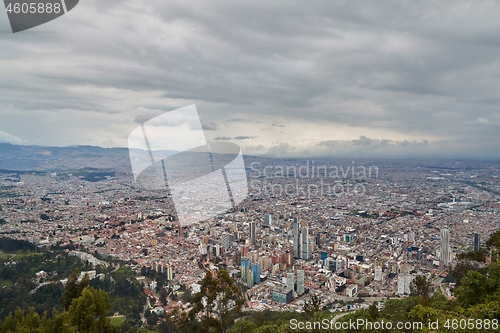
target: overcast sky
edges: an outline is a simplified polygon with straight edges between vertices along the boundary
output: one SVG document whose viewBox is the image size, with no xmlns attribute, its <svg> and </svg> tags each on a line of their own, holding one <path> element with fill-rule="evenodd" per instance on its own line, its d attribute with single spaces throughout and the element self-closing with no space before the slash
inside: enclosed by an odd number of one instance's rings
<svg viewBox="0 0 500 333">
<path fill-rule="evenodd" d="M 500 159 L 500 3 L 495 1 L 445 1 L 441 2 L 391 1 L 318 1 L 243 1 L 83 0 L 72 11 L 54 21 L 13 35 L 5 11 L 0 12 L 0 142 L 61 146 L 86 144 L 108 147 L 127 147 L 127 136 L 142 122 L 162 113 L 195 103 L 208 140 L 229 141 L 241 145 L 244 154 L 285 157 L 290 156 L 450 157 Z"/>
</svg>

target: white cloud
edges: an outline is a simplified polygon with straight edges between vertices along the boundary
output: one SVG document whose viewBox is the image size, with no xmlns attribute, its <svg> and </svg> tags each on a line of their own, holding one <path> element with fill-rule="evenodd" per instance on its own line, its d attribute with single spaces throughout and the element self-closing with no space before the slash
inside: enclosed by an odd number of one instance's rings
<svg viewBox="0 0 500 333">
<path fill-rule="evenodd" d="M 21 144 L 25 142 L 20 138 L 3 131 L 0 131 L 0 143 L 4 143 Z"/>
</svg>

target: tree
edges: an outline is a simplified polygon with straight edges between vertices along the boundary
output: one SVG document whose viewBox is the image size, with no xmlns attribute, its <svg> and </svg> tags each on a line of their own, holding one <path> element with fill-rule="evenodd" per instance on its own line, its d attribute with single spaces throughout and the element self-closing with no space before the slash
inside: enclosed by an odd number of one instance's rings
<svg viewBox="0 0 500 333">
<path fill-rule="evenodd" d="M 500 230 L 498 230 L 494 233 L 493 233 L 491 237 L 486 241 L 486 245 L 489 247 L 491 247 L 500 248 Z"/>
<path fill-rule="evenodd" d="M 374 303 L 371 304 L 368 309 L 368 314 L 369 314 L 371 319 L 374 320 L 376 320 L 379 316 L 379 311 L 377 306 L 374 301 Z"/>
<path fill-rule="evenodd" d="M 486 244 L 489 249 L 491 249 L 491 260 L 494 261 L 498 261 L 498 260 L 500 256 L 500 230 L 498 230 L 487 240 Z"/>
<path fill-rule="evenodd" d="M 450 270 L 450 275 L 454 278 L 456 285 L 458 288 L 461 284 L 461 280 L 466 276 L 467 272 L 474 269 L 474 267 L 470 261 L 466 260 L 461 260 L 456 264 L 454 268 Z"/>
<path fill-rule="evenodd" d="M 202 324 L 200 329 L 206 332 L 212 329 L 217 332 L 225 332 L 234 322 L 235 317 L 241 315 L 241 308 L 244 303 L 244 298 L 238 286 L 230 277 L 226 269 L 220 269 L 215 277 L 208 271 L 201 283 L 200 293 L 195 294 L 193 308 L 188 315 L 192 321 L 198 314 L 202 314 Z"/>
<path fill-rule="evenodd" d="M 381 313 L 383 318 L 385 318 L 394 322 L 398 322 L 399 321 L 403 322 L 408 320 L 408 314 L 417 304 L 417 300 L 414 296 L 402 299 L 391 299 L 386 302 L 384 308 Z"/>
<path fill-rule="evenodd" d="M 231 333 L 250 333 L 255 329 L 257 328 L 256 324 L 251 321 L 247 320 L 239 320 L 226 332 Z"/>
<path fill-rule="evenodd" d="M 464 277 L 461 281 L 461 286 L 456 289 L 457 301 L 462 307 L 466 308 L 472 305 L 478 304 L 483 302 L 486 296 L 487 291 L 486 288 L 486 277 L 482 274 L 478 272 L 474 271 L 469 271 Z"/>
<path fill-rule="evenodd" d="M 304 312 L 309 315 L 311 316 L 312 315 L 316 312 L 320 311 L 321 301 L 319 297 L 315 295 L 314 294 L 311 298 L 310 302 L 305 302 L 303 308 Z"/>
<path fill-rule="evenodd" d="M 49 319 L 45 316 L 43 319 L 43 324 L 41 329 L 41 333 L 51 333 L 55 332 L 66 333 L 75 333 L 77 332 L 75 327 L 70 324 L 67 311 L 61 313 L 56 310 L 52 311 L 52 317 L 53 318 Z"/>
<path fill-rule="evenodd" d="M 491 300 L 495 299 L 496 300 L 500 300 L 499 296 L 500 292 L 500 261 L 499 261 L 491 263 L 488 267 L 487 272 L 487 278 L 486 285 L 488 297 Z"/>
<path fill-rule="evenodd" d="M 41 322 L 39 315 L 35 312 L 34 308 L 30 308 L 29 312 L 26 316 L 21 309 L 17 309 L 14 313 L 14 315 L 10 314 L 0 326 L 0 332 L 35 332 L 39 329 Z"/>
<path fill-rule="evenodd" d="M 72 274 L 68 278 L 67 282 L 66 287 L 60 301 L 66 311 L 69 309 L 73 300 L 74 299 L 80 296 L 83 289 L 89 285 L 89 280 L 86 274 L 79 283 L 78 281 L 79 270 L 75 269 Z"/>
<path fill-rule="evenodd" d="M 85 287 L 78 298 L 74 299 L 68 311 L 70 320 L 73 325 L 76 326 L 79 332 L 96 333 L 119 333 L 119 328 L 112 326 L 107 314 L 111 310 L 112 306 L 109 300 L 108 294 L 102 290 L 97 290 L 92 287 Z"/>
<path fill-rule="evenodd" d="M 433 288 L 432 281 L 424 276 L 422 275 L 417 275 L 410 285 L 410 295 L 420 297 L 422 301 L 426 303 L 430 303 L 430 298 L 433 292 Z"/>
<path fill-rule="evenodd" d="M 152 327 L 157 324 L 158 320 L 158 316 L 155 312 L 151 312 L 147 317 L 146 320 L 147 324 Z"/>
</svg>

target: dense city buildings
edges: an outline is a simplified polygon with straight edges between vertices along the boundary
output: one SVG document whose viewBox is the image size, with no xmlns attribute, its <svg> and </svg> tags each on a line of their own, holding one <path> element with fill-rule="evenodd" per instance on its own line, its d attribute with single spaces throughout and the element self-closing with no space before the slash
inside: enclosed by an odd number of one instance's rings
<svg viewBox="0 0 500 333">
<path fill-rule="evenodd" d="M 132 180 L 129 174 L 117 172 L 95 180 L 76 171 L 42 172 L 0 172 L 2 190 L 0 200 L 3 234 L 13 238 L 27 240 L 41 246 L 56 245 L 76 247 L 80 256 L 98 255 L 124 261 L 134 269 L 147 288 L 149 295 L 156 295 L 149 280 L 141 276 L 141 269 L 148 268 L 165 275 L 169 287 L 196 293 L 207 270 L 215 274 L 220 267 L 225 267 L 246 291 L 247 310 L 286 309 L 299 310 L 312 295 L 319 294 L 324 305 L 363 297 L 369 301 L 381 301 L 393 297 L 405 297 L 410 293 L 409 286 L 417 275 L 432 276 L 435 284 L 441 286 L 445 295 L 453 297 L 446 277 L 447 267 L 453 266 L 459 253 L 480 250 L 480 239 L 487 239 L 500 225 L 499 213 L 500 171 L 497 165 L 474 162 L 382 161 L 316 160 L 314 164 L 301 160 L 273 160 L 250 158 L 246 164 L 257 163 L 247 169 L 250 196 L 236 208 L 207 220 L 184 226 L 179 225 L 168 190 L 147 190 Z M 354 164 L 358 173 L 349 170 Z M 164 311 L 172 311 L 172 303 Z"/>
</svg>

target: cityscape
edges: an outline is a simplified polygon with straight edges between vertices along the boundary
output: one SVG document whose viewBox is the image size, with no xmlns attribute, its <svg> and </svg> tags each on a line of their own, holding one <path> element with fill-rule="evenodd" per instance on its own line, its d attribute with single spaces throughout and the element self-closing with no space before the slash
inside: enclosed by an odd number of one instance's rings
<svg viewBox="0 0 500 333">
<path fill-rule="evenodd" d="M 0 333 L 437 333 L 458 332 L 487 333 L 500 332 L 500 37 L 500 2 L 434 1 L 195 1 L 4 0 L 0 21 Z"/>
<path fill-rule="evenodd" d="M 334 159 L 301 160 L 297 159 L 278 160 L 249 157 L 246 162 L 249 182 L 249 197 L 229 212 L 184 227 L 177 221 L 169 190 L 143 190 L 127 172 L 114 172 L 99 179 L 69 171 L 53 172 L 1 171 L 2 196 L 0 202 L 3 217 L 2 234 L 20 240 L 30 241 L 39 247 L 76 245 L 89 261 L 94 253 L 125 262 L 137 273 L 137 279 L 162 313 L 180 307 L 189 312 L 191 304 L 172 300 L 162 307 L 154 281 L 141 276 L 141 268 L 146 267 L 164 275 L 170 287 L 183 289 L 193 294 L 200 291 L 200 281 L 208 270 L 215 274 L 223 266 L 244 290 L 246 311 L 300 311 L 313 295 L 321 296 L 321 304 L 339 312 L 366 307 L 376 300 L 381 308 L 384 300 L 409 296 L 411 283 L 417 275 L 428 275 L 445 296 L 453 299 L 453 283 L 446 279 L 450 269 L 462 252 L 477 251 L 499 227 L 500 170 L 498 164 L 466 161 L 384 160 L 357 161 Z M 357 185 L 358 191 L 319 191 L 318 186 L 329 183 L 347 188 L 349 181 L 352 189 Z M 372 170 L 371 175 L 351 172 L 338 175 L 335 171 L 354 165 Z M 288 185 L 295 190 L 279 191 Z M 357 298 L 363 298 L 366 302 L 357 304 Z"/>
</svg>

